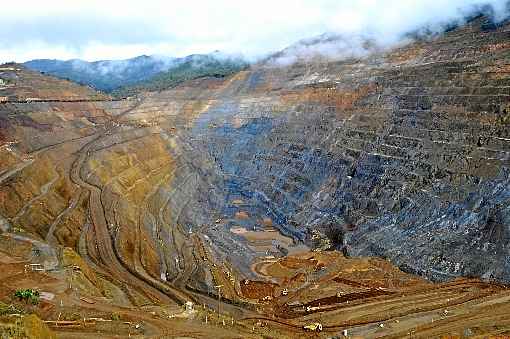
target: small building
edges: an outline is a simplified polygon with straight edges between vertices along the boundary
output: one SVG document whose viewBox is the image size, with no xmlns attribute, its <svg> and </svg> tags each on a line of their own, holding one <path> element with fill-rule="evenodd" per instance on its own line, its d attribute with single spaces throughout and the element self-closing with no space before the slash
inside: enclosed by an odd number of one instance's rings
<svg viewBox="0 0 510 339">
<path fill-rule="evenodd" d="M 194 303 L 190 301 L 187 301 L 185 304 L 185 311 L 188 312 L 194 312 Z"/>
<path fill-rule="evenodd" d="M 41 101 L 41 99 L 39 98 L 33 97 L 29 97 L 31 98 L 27 98 L 24 100 L 28 103 Z"/>
</svg>

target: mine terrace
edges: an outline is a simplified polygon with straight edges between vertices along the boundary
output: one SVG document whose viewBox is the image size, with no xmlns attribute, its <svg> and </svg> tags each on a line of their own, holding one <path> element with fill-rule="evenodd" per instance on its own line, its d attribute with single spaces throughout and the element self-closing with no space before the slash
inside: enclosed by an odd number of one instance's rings
<svg viewBox="0 0 510 339">
<path fill-rule="evenodd" d="M 214 338 L 335 338 L 345 337 L 430 338 L 443 336 L 483 338 L 510 335 L 510 232 L 510 26 L 506 23 L 487 29 L 487 18 L 482 16 L 438 36 L 358 59 L 306 62 L 279 67 L 266 60 L 229 76 L 195 78 L 163 91 L 144 92 L 129 98 L 118 98 L 14 64 L 0 66 L 0 321 L 3 332 L 22 328 L 34 338 L 55 337 L 64 338 L 171 337 Z"/>
</svg>

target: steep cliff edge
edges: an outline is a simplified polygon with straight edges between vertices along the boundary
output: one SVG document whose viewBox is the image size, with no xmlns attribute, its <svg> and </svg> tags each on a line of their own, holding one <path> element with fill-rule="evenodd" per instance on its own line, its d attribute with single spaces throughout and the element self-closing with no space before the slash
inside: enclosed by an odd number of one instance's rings
<svg viewBox="0 0 510 339">
<path fill-rule="evenodd" d="M 317 60 L 285 67 L 266 64 L 255 66 L 251 71 L 239 73 L 223 91 L 217 92 L 210 107 L 199 116 L 190 132 L 190 142 L 200 155 L 215 163 L 220 170 L 228 197 L 223 209 L 229 221 L 242 209 L 250 215 L 249 227 L 255 227 L 264 218 L 269 218 L 283 234 L 313 246 L 312 238 L 317 231 L 331 238 L 332 246 L 354 255 L 374 255 L 388 258 L 406 270 L 438 280 L 450 279 L 459 276 L 475 276 L 509 282 L 508 256 L 510 132 L 509 125 L 509 25 L 488 29 L 486 18 L 480 18 L 467 25 L 433 39 L 416 42 L 402 48 L 361 59 L 334 62 Z M 178 98 L 181 92 L 167 92 L 168 98 Z M 240 222 L 234 220 L 224 225 L 227 229 Z M 231 203 L 242 199 L 242 206 Z M 219 237 L 216 228 L 211 236 Z"/>
</svg>

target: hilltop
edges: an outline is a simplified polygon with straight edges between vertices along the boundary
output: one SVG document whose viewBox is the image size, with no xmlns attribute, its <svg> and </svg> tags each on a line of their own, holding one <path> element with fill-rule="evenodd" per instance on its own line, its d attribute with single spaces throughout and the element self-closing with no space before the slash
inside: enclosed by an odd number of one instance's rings
<svg viewBox="0 0 510 339">
<path fill-rule="evenodd" d="M 110 92 L 115 91 L 120 95 L 132 94 L 140 89 L 155 90 L 167 89 L 180 82 L 202 76 L 223 76 L 231 74 L 247 66 L 246 62 L 239 57 L 225 56 L 218 52 L 208 54 L 196 54 L 181 58 L 176 58 L 161 56 L 141 56 L 124 60 L 106 60 L 90 62 L 78 59 L 65 61 L 42 59 L 25 62 L 23 65 L 30 69 L 61 78 L 71 80 L 80 84 L 91 86 L 99 91 Z"/>
</svg>

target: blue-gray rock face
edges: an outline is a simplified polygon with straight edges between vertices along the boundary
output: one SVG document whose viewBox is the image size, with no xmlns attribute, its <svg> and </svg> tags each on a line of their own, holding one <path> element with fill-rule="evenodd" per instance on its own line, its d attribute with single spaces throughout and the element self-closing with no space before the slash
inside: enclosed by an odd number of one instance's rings
<svg viewBox="0 0 510 339">
<path fill-rule="evenodd" d="M 510 112 L 509 29 L 508 24 L 486 33 L 480 20 L 435 39 L 418 42 L 383 55 L 379 54 L 360 60 L 306 63 L 280 68 L 267 64 L 259 65 L 235 78 L 225 90 L 216 93 L 210 107 L 197 118 L 187 137 L 199 157 L 215 164 L 216 174 L 224 179 L 219 190 L 226 194 L 221 214 L 229 221 L 240 209 L 230 201 L 243 199 L 243 209 L 252 217 L 242 225 L 254 229 L 261 218 L 270 218 L 282 234 L 317 247 L 312 233 L 317 231 L 329 240 L 329 247 L 339 249 L 351 255 L 373 255 L 385 257 L 405 269 L 439 281 L 460 276 L 474 276 L 510 282 L 509 260 L 510 194 Z M 220 242 L 216 228 L 211 234 Z M 228 239 L 223 250 L 228 253 Z"/>
<path fill-rule="evenodd" d="M 509 282 L 508 254 L 510 175 L 510 24 L 485 29 L 483 17 L 438 37 L 417 41 L 392 51 L 377 52 L 361 59 L 334 61 L 317 58 L 284 67 L 266 62 L 224 78 L 214 77 L 191 80 L 167 91 L 149 93 L 130 100 L 108 101 L 97 100 L 97 93 L 87 101 L 82 96 L 54 97 L 70 84 L 34 73 L 5 66 L 1 74 L 6 84 L 0 91 L 0 142 L 6 142 L 2 152 L 7 164 L 1 175 L 0 214 L 51 241 L 78 248 L 80 239 L 90 239 L 89 215 L 101 236 L 89 244 L 91 260 L 98 263 L 94 242 L 111 260 L 105 264 L 127 267 L 155 286 L 163 281 L 205 292 L 214 291 L 216 262 L 226 263 L 221 272 L 243 277 L 256 276 L 252 266 L 255 258 L 279 257 L 304 248 L 337 249 L 348 255 L 368 255 L 386 257 L 401 268 L 437 280 L 469 275 Z M 52 173 L 53 166 L 71 174 L 70 181 L 54 189 L 47 206 L 61 203 L 51 211 L 42 210 L 33 218 L 19 218 L 54 181 L 34 174 Z M 17 154 L 40 154 L 47 149 L 63 162 L 62 166 L 50 157 L 44 161 Z M 32 163 L 37 165 L 32 172 L 22 170 Z M 75 193 L 77 187 L 91 195 Z"/>
</svg>

